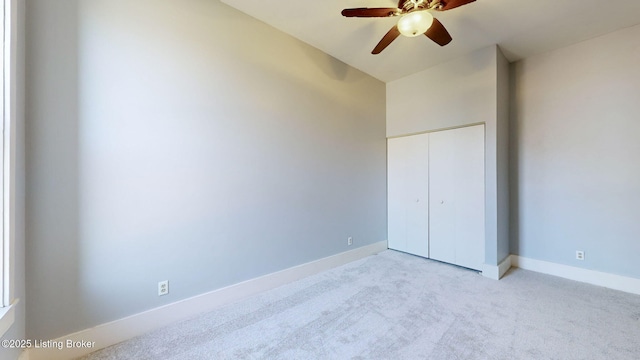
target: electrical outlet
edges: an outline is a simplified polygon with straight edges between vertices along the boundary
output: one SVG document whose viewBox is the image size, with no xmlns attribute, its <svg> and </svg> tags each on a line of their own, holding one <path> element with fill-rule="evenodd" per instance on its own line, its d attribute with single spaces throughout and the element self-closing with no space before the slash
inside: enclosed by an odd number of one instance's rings
<svg viewBox="0 0 640 360">
<path fill-rule="evenodd" d="M 353 244 L 353 239 L 352 237 L 348 237 L 347 241 L 347 245 L 350 246 Z"/>
<path fill-rule="evenodd" d="M 584 251 L 576 251 L 576 259 L 579 260 L 585 260 L 585 255 Z"/>
<path fill-rule="evenodd" d="M 169 292 L 169 284 L 168 280 L 164 280 L 166 281 L 160 281 L 158 284 L 158 296 L 160 296 L 167 295 Z"/>
</svg>

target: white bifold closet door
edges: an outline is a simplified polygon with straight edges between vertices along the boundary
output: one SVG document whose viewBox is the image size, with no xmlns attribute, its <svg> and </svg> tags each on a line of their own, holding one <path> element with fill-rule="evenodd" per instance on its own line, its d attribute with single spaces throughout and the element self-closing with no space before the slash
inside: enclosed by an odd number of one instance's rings
<svg viewBox="0 0 640 360">
<path fill-rule="evenodd" d="M 478 270 L 482 269 L 485 253 L 485 212 L 484 125 L 468 127 L 431 133 L 429 139 L 429 236 L 430 258 Z"/>
<path fill-rule="evenodd" d="M 429 215 L 428 211 L 429 203 L 429 159 L 428 155 L 429 147 L 429 134 L 422 134 L 399 138 L 388 139 L 388 248 L 425 257 L 429 257 Z"/>
</svg>

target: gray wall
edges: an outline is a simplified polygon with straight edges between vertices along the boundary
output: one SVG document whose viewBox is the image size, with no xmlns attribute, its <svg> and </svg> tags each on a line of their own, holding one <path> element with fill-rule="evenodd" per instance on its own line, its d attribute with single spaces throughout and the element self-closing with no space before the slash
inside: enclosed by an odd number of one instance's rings
<svg viewBox="0 0 640 360">
<path fill-rule="evenodd" d="M 512 224 L 511 252 L 525 257 L 639 278 L 640 230 L 640 122 L 638 118 L 640 111 L 640 25 L 527 59 L 513 65 L 514 85 L 512 115 Z M 575 250 L 584 250 L 586 259 L 582 261 L 575 260 Z"/>
<path fill-rule="evenodd" d="M 392 137 L 481 123 L 485 124 L 486 137 L 485 148 L 486 169 L 485 188 L 486 205 L 485 216 L 485 263 L 494 267 L 508 255 L 508 240 L 506 236 L 508 232 L 506 201 L 507 183 L 506 139 L 497 140 L 497 136 L 506 136 L 507 116 L 505 110 L 508 106 L 508 93 L 505 89 L 505 80 L 508 76 L 508 69 L 506 61 L 497 46 L 491 46 L 473 52 L 467 55 L 407 77 L 387 83 L 387 136 Z M 498 102 L 498 96 L 504 97 Z"/>
<path fill-rule="evenodd" d="M 386 239 L 385 85 L 319 51 L 218 2 L 207 0 L 56 0 L 28 0 L 27 7 L 27 337 L 53 338 L 272 272 L 348 250 L 346 237 L 354 237 L 354 248 Z M 157 297 L 157 281 L 169 279 L 171 294 Z"/>
</svg>

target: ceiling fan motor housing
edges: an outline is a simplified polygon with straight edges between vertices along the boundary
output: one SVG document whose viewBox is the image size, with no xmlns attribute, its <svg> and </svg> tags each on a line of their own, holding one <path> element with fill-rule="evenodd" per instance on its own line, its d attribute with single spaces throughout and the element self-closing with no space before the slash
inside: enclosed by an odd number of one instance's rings
<svg viewBox="0 0 640 360">
<path fill-rule="evenodd" d="M 408 12 L 415 9 L 430 9 L 428 10 L 434 9 L 438 10 L 442 7 L 441 0 L 410 0 L 408 1 L 401 2 L 399 8 L 404 12 Z"/>
</svg>

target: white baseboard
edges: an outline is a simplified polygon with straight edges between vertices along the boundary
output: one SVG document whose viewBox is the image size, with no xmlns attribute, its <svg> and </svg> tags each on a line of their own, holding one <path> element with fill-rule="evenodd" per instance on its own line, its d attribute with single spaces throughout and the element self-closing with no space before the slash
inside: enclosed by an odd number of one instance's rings
<svg viewBox="0 0 640 360">
<path fill-rule="evenodd" d="M 511 256 L 507 256 L 500 264 L 496 265 L 492 265 L 484 264 L 482 271 L 483 276 L 491 279 L 498 280 L 503 277 L 504 274 L 510 269 L 512 265 L 511 260 Z"/>
<path fill-rule="evenodd" d="M 580 268 L 523 257 L 515 255 L 511 255 L 511 264 L 515 267 L 551 275 L 613 289 L 640 295 L 640 279 Z"/>
<path fill-rule="evenodd" d="M 51 341 L 54 345 L 59 343 L 63 346 L 43 348 L 31 348 L 25 355 L 30 360 L 65 360 L 72 359 L 141 335 L 153 330 L 211 311 L 222 306 L 303 278 L 378 253 L 387 249 L 387 240 L 369 245 L 263 276 L 170 304 L 65 336 Z M 67 347 L 68 341 L 89 343 L 93 345 L 91 348 Z"/>
</svg>

